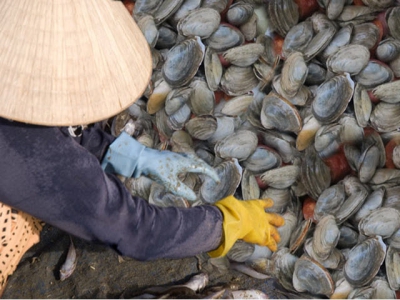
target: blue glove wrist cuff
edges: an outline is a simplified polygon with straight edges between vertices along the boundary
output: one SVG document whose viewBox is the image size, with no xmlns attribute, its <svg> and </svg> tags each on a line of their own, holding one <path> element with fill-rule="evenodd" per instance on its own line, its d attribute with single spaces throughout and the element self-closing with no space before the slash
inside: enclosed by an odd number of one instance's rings
<svg viewBox="0 0 400 300">
<path fill-rule="evenodd" d="M 101 163 L 102 168 L 108 173 L 114 173 L 122 175 L 126 177 L 130 177 L 134 176 L 136 178 L 140 176 L 141 174 L 140 170 L 137 168 L 140 157 L 142 153 L 146 147 L 137 141 L 128 134 L 126 132 L 122 132 L 114 141 L 109 147 L 106 154 L 103 159 Z"/>
</svg>

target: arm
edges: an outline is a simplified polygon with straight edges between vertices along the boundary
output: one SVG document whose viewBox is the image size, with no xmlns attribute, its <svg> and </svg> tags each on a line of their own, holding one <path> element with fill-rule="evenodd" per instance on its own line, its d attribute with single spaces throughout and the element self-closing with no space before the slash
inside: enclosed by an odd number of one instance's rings
<svg viewBox="0 0 400 300">
<path fill-rule="evenodd" d="M 201 206 L 188 209 L 176 208 L 161 208 L 150 205 L 143 199 L 131 196 L 129 192 L 115 176 L 105 173 L 100 166 L 98 158 L 76 142 L 73 138 L 62 134 L 58 128 L 26 125 L 0 119 L 0 168 L 5 176 L 0 176 L 0 201 L 30 214 L 69 233 L 90 241 L 99 241 L 112 247 L 122 254 L 141 260 L 161 258 L 176 258 L 190 256 L 215 249 L 220 243 L 222 235 L 222 215 L 219 209 L 213 206 Z"/>
</svg>

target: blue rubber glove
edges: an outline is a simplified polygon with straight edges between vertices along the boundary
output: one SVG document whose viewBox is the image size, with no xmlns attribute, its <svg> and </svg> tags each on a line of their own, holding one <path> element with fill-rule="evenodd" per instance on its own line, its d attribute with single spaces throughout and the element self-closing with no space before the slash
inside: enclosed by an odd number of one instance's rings
<svg viewBox="0 0 400 300">
<path fill-rule="evenodd" d="M 217 182 L 220 181 L 216 172 L 207 164 L 199 158 L 192 154 L 181 153 L 177 153 L 166 150 L 162 151 L 157 150 L 146 147 L 123 131 L 114 142 L 110 145 L 106 154 L 102 161 L 102 167 L 106 172 L 119 174 L 124 176 L 137 178 L 143 175 L 148 177 L 163 185 L 167 190 L 176 195 L 181 196 L 193 202 L 196 198 L 196 194 L 178 178 L 178 174 L 187 172 L 202 173 L 209 176 Z"/>
</svg>

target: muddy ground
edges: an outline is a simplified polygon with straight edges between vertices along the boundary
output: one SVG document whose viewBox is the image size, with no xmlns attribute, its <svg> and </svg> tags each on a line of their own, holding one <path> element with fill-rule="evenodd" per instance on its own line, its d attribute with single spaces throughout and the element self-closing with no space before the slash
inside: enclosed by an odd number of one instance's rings
<svg viewBox="0 0 400 300">
<path fill-rule="evenodd" d="M 147 287 L 183 283 L 196 274 L 200 272 L 201 265 L 196 257 L 172 260 L 166 259 L 147 262 L 141 262 L 127 258 L 121 259 L 116 252 L 102 245 L 92 244 L 77 238 L 73 238 L 78 254 L 78 263 L 73 275 L 64 281 L 59 280 L 59 269 L 65 260 L 70 242 L 69 235 L 53 227 L 46 225 L 41 234 L 41 241 L 30 249 L 24 256 L 17 269 L 9 278 L 3 298 L 35 298 L 39 299 L 54 298 L 131 298 L 137 295 Z M 217 286 L 231 283 L 235 283 L 239 289 L 257 289 L 262 291 L 272 298 L 287 298 L 275 280 L 271 279 L 262 280 L 253 278 L 233 270 L 225 273 L 211 272 L 208 287 Z M 184 298 L 192 298 L 189 294 Z"/>
</svg>

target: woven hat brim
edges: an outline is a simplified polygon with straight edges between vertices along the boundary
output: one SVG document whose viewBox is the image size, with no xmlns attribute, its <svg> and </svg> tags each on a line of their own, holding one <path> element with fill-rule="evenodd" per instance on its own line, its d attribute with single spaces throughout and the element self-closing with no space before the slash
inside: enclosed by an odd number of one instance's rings
<svg viewBox="0 0 400 300">
<path fill-rule="evenodd" d="M 127 108 L 143 94 L 151 76 L 152 64 L 150 49 L 142 33 L 121 1 L 103 0 L 1 0 L 0 8 L 0 116 L 17 121 L 34 124 L 58 126 L 87 124 L 109 118 Z"/>
</svg>

